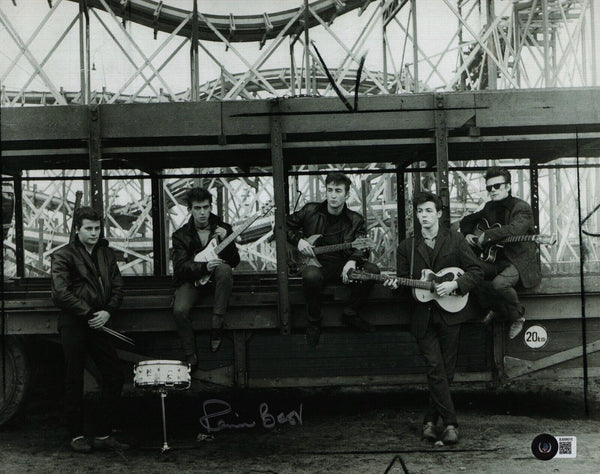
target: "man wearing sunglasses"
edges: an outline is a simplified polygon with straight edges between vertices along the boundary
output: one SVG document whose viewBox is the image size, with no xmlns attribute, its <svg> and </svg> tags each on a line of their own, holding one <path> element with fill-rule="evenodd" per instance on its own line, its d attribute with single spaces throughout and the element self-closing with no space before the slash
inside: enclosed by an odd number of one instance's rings
<svg viewBox="0 0 600 474">
<path fill-rule="evenodd" d="M 486 280 L 491 283 L 482 287 L 481 295 L 489 299 L 491 308 L 484 319 L 484 324 L 489 324 L 500 315 L 507 317 L 510 322 L 509 335 L 511 339 L 517 336 L 523 328 L 525 307 L 521 304 L 515 286 L 520 283 L 525 289 L 537 286 L 541 280 L 536 244 L 532 242 L 510 243 L 499 249 L 494 263 L 482 262 Z M 491 199 L 481 210 L 465 217 L 460 222 L 460 229 L 470 245 L 480 249 L 499 242 L 509 236 L 535 234 L 533 215 L 531 207 L 527 202 L 511 195 L 511 177 L 509 171 L 500 167 L 491 167 L 485 172 L 486 189 Z M 485 218 L 490 227 L 478 236 L 475 235 L 477 226 L 483 224 Z"/>
</svg>

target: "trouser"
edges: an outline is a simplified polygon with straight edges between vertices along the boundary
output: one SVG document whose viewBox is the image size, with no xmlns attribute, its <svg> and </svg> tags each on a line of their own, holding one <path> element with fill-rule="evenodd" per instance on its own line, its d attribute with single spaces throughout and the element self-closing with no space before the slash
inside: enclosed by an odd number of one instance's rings
<svg viewBox="0 0 600 474">
<path fill-rule="evenodd" d="M 483 263 L 486 280 L 491 280 L 490 285 L 483 289 L 482 294 L 485 298 L 489 300 L 491 308 L 508 318 L 511 322 L 519 319 L 523 316 L 524 308 L 520 302 L 517 292 L 514 288 L 519 283 L 519 272 L 513 264 L 506 266 Z"/>
<path fill-rule="evenodd" d="M 117 407 L 124 381 L 123 373 L 120 361 L 112 344 L 111 336 L 107 333 L 89 328 L 86 324 L 71 324 L 61 327 L 60 334 L 66 366 L 64 405 L 65 420 L 71 437 L 83 435 L 83 398 L 84 370 L 86 355 L 90 356 L 101 375 L 101 393 L 99 407 L 95 414 L 91 418 L 92 425 L 90 434 L 100 436 L 109 435 L 114 425 Z"/>
<path fill-rule="evenodd" d="M 173 315 L 181 343 L 186 356 L 192 355 L 196 352 L 193 328 L 190 312 L 191 308 L 198 302 L 201 296 L 214 293 L 214 301 L 213 314 L 222 318 L 226 312 L 233 285 L 233 278 L 231 266 L 227 264 L 221 264 L 214 269 L 212 278 L 207 284 L 196 287 L 193 282 L 186 282 L 177 288 L 175 292 L 173 307 Z"/>
<path fill-rule="evenodd" d="M 322 317 L 321 312 L 321 293 L 326 284 L 342 284 L 341 273 L 346 261 L 330 263 L 328 262 L 321 267 L 306 265 L 302 268 L 302 277 L 303 291 L 307 306 L 308 320 L 310 324 L 316 325 L 320 325 Z M 360 308 L 367 298 L 373 286 L 374 281 L 365 281 L 363 282 L 355 282 L 350 284 L 350 296 L 348 300 L 344 302 L 344 314 L 356 315 Z M 379 268 L 374 263 L 366 262 L 361 266 L 366 272 L 373 273 L 380 273 Z"/>
<path fill-rule="evenodd" d="M 426 361 L 429 396 L 428 406 L 425 413 L 424 423 L 431 422 L 435 424 L 441 416 L 444 425 L 453 425 L 458 426 L 455 410 L 450 391 L 450 385 L 453 380 L 458 351 L 460 331 L 460 324 L 454 325 L 447 325 L 441 317 L 438 311 L 434 310 L 431 315 L 424 337 L 416 339 L 420 350 Z"/>
</svg>

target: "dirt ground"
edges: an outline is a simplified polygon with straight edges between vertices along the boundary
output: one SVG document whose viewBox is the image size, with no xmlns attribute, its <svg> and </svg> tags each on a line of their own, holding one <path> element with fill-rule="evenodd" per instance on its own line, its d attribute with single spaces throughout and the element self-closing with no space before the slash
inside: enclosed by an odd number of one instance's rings
<svg viewBox="0 0 600 474">
<path fill-rule="evenodd" d="M 461 439 L 458 445 L 437 447 L 418 438 L 427 391 L 420 388 L 370 391 L 351 389 L 254 391 L 238 392 L 232 391 L 202 395 L 171 394 L 166 399 L 168 441 L 172 449 L 162 455 L 162 422 L 159 395 L 153 394 L 126 397 L 121 408 L 119 439 L 132 445 L 126 452 L 97 452 L 86 455 L 71 452 L 60 419 L 60 390 L 35 389 L 18 417 L 0 430 L 0 469 L 3 473 L 38 472 L 81 472 L 148 473 L 161 472 L 294 473 L 298 472 L 357 473 L 434 473 L 438 472 L 545 473 L 552 472 L 569 473 L 600 472 L 600 419 L 597 398 L 590 400 L 591 418 L 586 418 L 578 386 L 552 389 L 511 386 L 500 391 L 487 389 L 469 390 L 456 386 L 454 392 L 459 418 Z M 539 433 L 577 436 L 577 458 L 539 461 L 531 454 L 531 441 Z M 229 406 L 233 412 L 217 415 Z M 206 426 L 215 431 L 208 437 Z"/>
</svg>

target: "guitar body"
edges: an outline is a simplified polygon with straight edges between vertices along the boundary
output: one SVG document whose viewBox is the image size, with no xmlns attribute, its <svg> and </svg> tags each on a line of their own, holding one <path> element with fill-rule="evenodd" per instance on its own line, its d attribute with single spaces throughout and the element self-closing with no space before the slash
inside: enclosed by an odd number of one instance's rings
<svg viewBox="0 0 600 474">
<path fill-rule="evenodd" d="M 480 259 L 485 262 L 490 263 L 494 263 L 497 257 L 498 250 L 504 247 L 499 243 L 485 245 L 480 248 Z M 502 226 L 498 223 L 494 224 L 490 226 L 489 222 L 484 218 L 481 223 L 477 224 L 474 234 L 478 237 L 482 234 L 487 230 L 495 228 L 499 228 Z"/>
<path fill-rule="evenodd" d="M 210 240 L 205 248 L 201 251 L 196 254 L 194 258 L 194 262 L 207 262 L 219 258 L 215 250 L 218 244 L 216 236 Z M 211 274 L 209 274 L 202 277 L 195 282 L 196 286 L 204 285 L 210 280 Z"/>
<path fill-rule="evenodd" d="M 443 309 L 448 312 L 454 313 L 458 312 L 464 308 L 468 301 L 468 293 L 464 295 L 452 294 L 441 297 L 434 291 L 425 289 L 413 288 L 412 290 L 414 298 L 418 301 L 425 303 L 433 300 Z M 460 268 L 454 267 L 448 267 L 436 273 L 429 269 L 424 269 L 420 280 L 429 282 L 440 283 L 447 281 L 453 281 L 459 278 L 464 272 Z"/>
<path fill-rule="evenodd" d="M 316 257 L 308 256 L 303 255 L 296 251 L 297 253 L 297 259 L 300 265 L 309 265 L 321 268 L 322 266 Z M 316 242 L 323 234 L 315 234 L 305 239 L 307 242 L 314 246 Z"/>
</svg>

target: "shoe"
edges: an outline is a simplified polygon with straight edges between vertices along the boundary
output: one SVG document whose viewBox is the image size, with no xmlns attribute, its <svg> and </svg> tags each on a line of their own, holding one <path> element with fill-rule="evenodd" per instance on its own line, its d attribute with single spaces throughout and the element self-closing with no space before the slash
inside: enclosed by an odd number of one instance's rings
<svg viewBox="0 0 600 474">
<path fill-rule="evenodd" d="M 89 442 L 88 439 L 82 436 L 78 436 L 71 440 L 70 445 L 73 451 L 80 453 L 89 453 L 92 451 L 92 447 Z"/>
<path fill-rule="evenodd" d="M 93 447 L 97 449 L 114 450 L 125 450 L 129 449 L 129 445 L 118 441 L 112 436 L 108 436 L 106 437 L 95 437 L 92 442 Z"/>
<path fill-rule="evenodd" d="M 442 434 L 442 436 L 441 440 L 446 444 L 456 444 L 458 441 L 458 435 L 459 437 L 458 429 L 453 425 L 447 425 Z"/>
<path fill-rule="evenodd" d="M 500 315 L 495 311 L 494 310 L 490 310 L 485 316 L 482 321 L 483 324 L 487 326 L 491 325 L 495 320 L 499 318 Z"/>
<path fill-rule="evenodd" d="M 309 325 L 306 330 L 306 341 L 309 346 L 314 348 L 318 345 L 320 337 L 321 332 L 321 328 L 319 326 L 313 325 Z"/>
<path fill-rule="evenodd" d="M 219 350 L 222 340 L 223 336 L 223 329 L 221 328 L 217 328 L 215 329 L 211 329 L 210 336 L 210 350 L 213 354 Z"/>
<path fill-rule="evenodd" d="M 198 363 L 198 359 L 196 353 L 191 353 L 193 354 L 186 355 L 186 358 L 185 363 L 190 366 L 191 369 L 195 369 L 197 367 Z"/>
<path fill-rule="evenodd" d="M 363 332 L 372 332 L 376 330 L 370 323 L 356 315 L 342 314 L 342 321 L 344 325 L 351 327 Z"/>
<path fill-rule="evenodd" d="M 423 425 L 422 434 L 422 438 L 431 441 L 436 441 L 437 439 L 436 431 L 435 430 L 435 426 L 433 422 L 428 422 Z"/>
<path fill-rule="evenodd" d="M 513 339 L 522 331 L 525 320 L 525 319 L 526 318 L 522 317 L 521 318 L 511 323 L 509 330 L 509 339 Z"/>
</svg>

